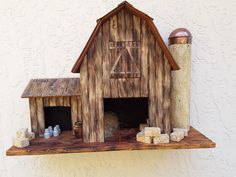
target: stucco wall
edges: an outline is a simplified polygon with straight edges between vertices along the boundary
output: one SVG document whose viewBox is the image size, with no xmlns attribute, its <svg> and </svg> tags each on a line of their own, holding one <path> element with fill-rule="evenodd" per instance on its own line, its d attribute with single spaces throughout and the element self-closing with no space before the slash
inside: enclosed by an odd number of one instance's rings
<svg viewBox="0 0 236 177">
<path fill-rule="evenodd" d="M 0 0 L 0 126 L 0 177 L 19 176 L 44 176 L 72 176 L 105 177 L 116 176 L 129 177 L 134 176 L 165 177 L 169 176 L 182 177 L 197 177 L 201 176 L 216 177 L 236 176 L 236 90 L 236 47 L 235 43 L 236 39 L 234 33 L 236 29 L 236 0 L 230 0 L 199 0 L 149 0 L 129 1 L 136 7 L 152 16 L 166 42 L 170 32 L 177 27 L 187 27 L 193 34 L 192 86 L 191 91 L 191 124 L 217 143 L 217 149 L 146 151 L 133 151 L 58 155 L 19 157 L 5 157 L 5 151 L 11 144 L 11 140 L 18 128 L 29 127 L 29 119 L 28 100 L 19 98 L 22 92 L 30 78 L 77 76 L 69 72 L 86 42 L 95 25 L 96 20 L 117 5 L 121 1 L 113 0 L 100 0 L 94 1 L 82 0 L 78 1 L 66 0 L 43 0 L 39 1 L 33 0 Z"/>
</svg>

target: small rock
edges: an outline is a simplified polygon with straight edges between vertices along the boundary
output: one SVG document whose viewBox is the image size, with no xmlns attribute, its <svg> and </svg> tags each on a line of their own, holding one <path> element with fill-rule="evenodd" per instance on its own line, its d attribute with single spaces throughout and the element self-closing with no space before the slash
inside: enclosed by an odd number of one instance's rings
<svg viewBox="0 0 236 177">
<path fill-rule="evenodd" d="M 19 130 L 16 132 L 16 137 L 19 138 L 27 138 L 28 136 L 28 128 L 23 128 Z"/>
<path fill-rule="evenodd" d="M 169 143 L 169 135 L 167 134 L 161 134 L 160 137 L 154 137 L 153 139 L 153 143 L 156 144 L 162 144 Z"/>
<path fill-rule="evenodd" d="M 184 132 L 182 131 L 174 131 L 176 132 L 172 132 L 170 135 L 171 141 L 179 142 L 180 141 L 184 138 Z"/>
<path fill-rule="evenodd" d="M 148 124 L 139 124 L 139 130 L 142 131 L 143 131 L 145 127 L 148 127 Z"/>
<path fill-rule="evenodd" d="M 139 142 L 148 143 L 146 144 L 151 144 L 152 142 L 152 138 L 149 136 L 145 136 L 143 131 L 142 131 L 136 134 L 136 140 Z"/>
<path fill-rule="evenodd" d="M 13 144 L 15 147 L 22 148 L 29 146 L 29 142 L 28 138 L 14 138 L 13 140 Z"/>
<path fill-rule="evenodd" d="M 32 140 L 35 139 L 35 133 L 33 132 L 28 132 L 28 138 L 30 142 Z"/>
<path fill-rule="evenodd" d="M 159 137 L 161 133 L 161 131 L 159 127 L 145 127 L 144 130 L 144 135 L 146 136 L 155 137 Z"/>
<path fill-rule="evenodd" d="M 184 132 L 184 136 L 188 136 L 188 130 L 184 128 L 173 128 L 173 132 L 178 131 L 183 131 Z"/>
</svg>

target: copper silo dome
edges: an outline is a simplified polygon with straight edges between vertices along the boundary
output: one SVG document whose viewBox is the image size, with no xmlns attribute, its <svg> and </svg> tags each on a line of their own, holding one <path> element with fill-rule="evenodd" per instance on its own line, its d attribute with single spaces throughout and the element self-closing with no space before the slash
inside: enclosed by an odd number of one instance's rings
<svg viewBox="0 0 236 177">
<path fill-rule="evenodd" d="M 172 31 L 169 37 L 169 45 L 174 44 L 191 44 L 192 42 L 192 34 L 185 28 L 177 28 L 179 29 L 174 29 L 176 30 Z"/>
</svg>

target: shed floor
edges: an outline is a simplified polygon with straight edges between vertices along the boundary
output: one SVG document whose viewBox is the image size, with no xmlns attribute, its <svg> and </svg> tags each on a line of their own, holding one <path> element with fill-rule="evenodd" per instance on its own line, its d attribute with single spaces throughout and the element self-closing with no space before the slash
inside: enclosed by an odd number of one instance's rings
<svg viewBox="0 0 236 177">
<path fill-rule="evenodd" d="M 39 138 L 31 141 L 31 145 L 25 148 L 19 149 L 21 148 L 12 147 L 6 151 L 6 155 L 10 156 L 25 155 L 41 155 L 52 154 L 71 153 L 94 152 L 110 151 L 131 150 L 148 150 L 171 149 L 185 149 L 208 148 L 213 148 L 217 145 L 205 136 L 195 129 L 191 127 L 189 132 L 189 136 L 184 138 L 181 142 L 171 142 L 168 144 L 161 144 L 157 145 L 140 143 L 135 140 L 135 137 L 129 140 L 113 141 L 108 141 L 104 143 L 82 143 L 80 139 L 77 139 L 73 136 L 71 131 L 66 131 L 62 133 L 59 137 L 54 137 L 49 139 Z"/>
</svg>

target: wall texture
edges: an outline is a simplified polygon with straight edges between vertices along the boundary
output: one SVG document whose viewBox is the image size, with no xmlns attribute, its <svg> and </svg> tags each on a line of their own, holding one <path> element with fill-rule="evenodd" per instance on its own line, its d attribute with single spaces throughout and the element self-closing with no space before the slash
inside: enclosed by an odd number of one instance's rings
<svg viewBox="0 0 236 177">
<path fill-rule="evenodd" d="M 0 126 L 0 177 L 21 176 L 43 177 L 64 176 L 106 177 L 110 176 L 125 177 L 157 176 L 164 177 L 172 176 L 179 177 L 197 177 L 201 176 L 216 177 L 236 176 L 236 154 L 235 150 L 236 142 L 236 62 L 235 58 L 236 52 L 236 37 L 234 33 L 236 29 L 236 0 L 210 0 L 206 1 L 200 0 L 149 0 L 129 1 L 136 7 L 152 16 L 166 42 L 171 31 L 178 27 L 187 27 L 192 33 L 194 37 L 193 42 L 192 81 L 191 94 L 191 124 L 217 143 L 217 149 L 146 151 L 134 151 L 56 155 L 20 157 L 5 157 L 5 151 L 11 144 L 11 140 L 18 128 L 30 126 L 29 119 L 28 101 L 19 97 L 30 78 L 79 76 L 69 73 L 94 27 L 97 19 L 116 6 L 121 1 L 115 0 L 100 0 L 94 1 L 82 0 L 78 1 L 68 0 L 53 0 L 49 1 L 43 0 L 39 1 L 33 0 L 0 0 Z"/>
</svg>

